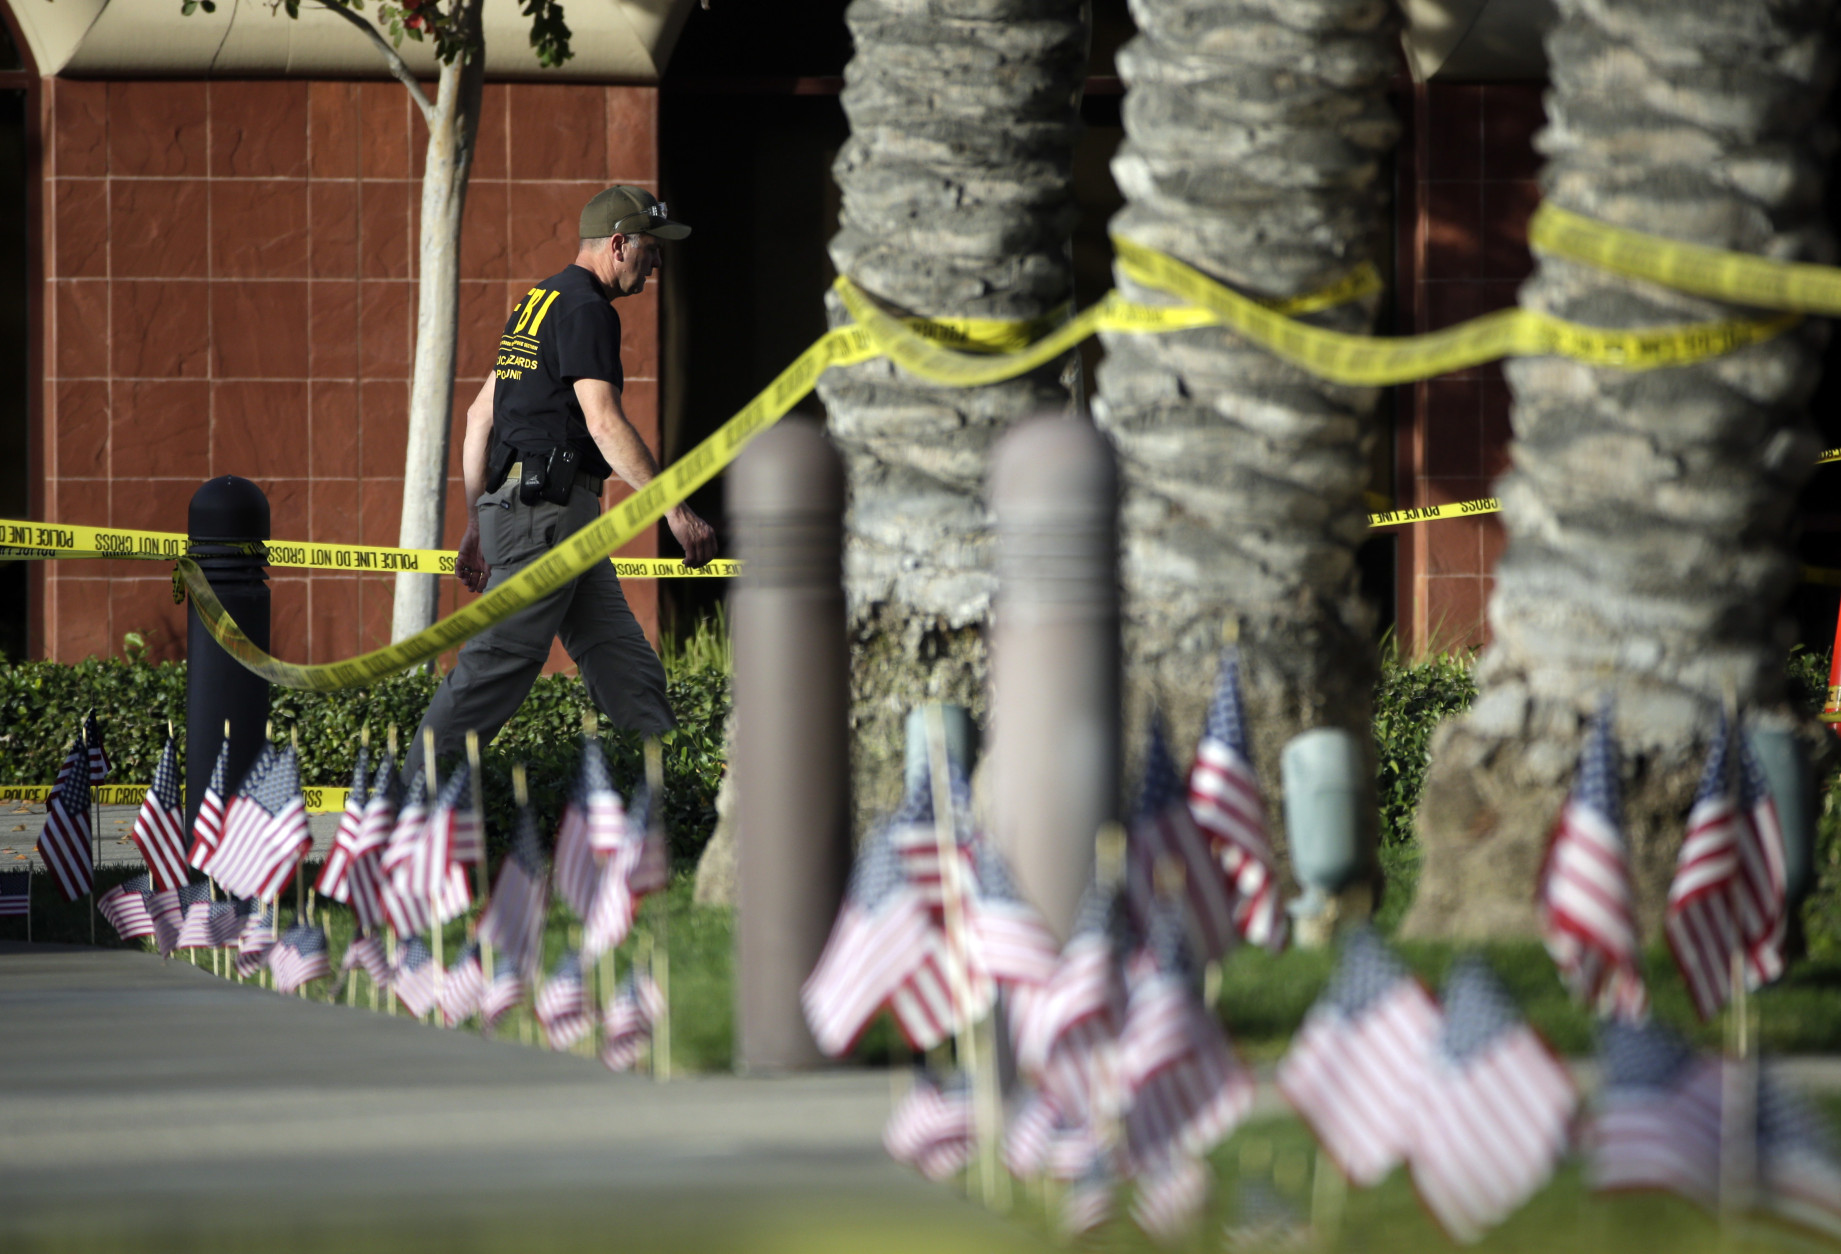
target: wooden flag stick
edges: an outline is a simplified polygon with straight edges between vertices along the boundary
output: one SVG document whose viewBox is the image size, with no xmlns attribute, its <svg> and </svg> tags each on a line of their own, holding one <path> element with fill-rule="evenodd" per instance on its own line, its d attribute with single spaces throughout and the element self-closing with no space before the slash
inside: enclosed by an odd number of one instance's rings
<svg viewBox="0 0 1841 1254">
<path fill-rule="evenodd" d="M 970 1017 L 971 996 L 967 967 L 969 956 L 963 916 L 963 900 L 945 724 L 943 709 L 937 704 L 928 706 L 925 718 L 934 818 L 936 849 L 940 875 L 947 942 L 947 965 L 950 993 L 954 1003 L 955 1041 L 960 1068 L 971 1078 L 975 1096 L 986 1079 L 981 1075 L 980 1058 Z M 990 1204 L 996 1188 L 987 1170 L 983 1178 L 983 1197 Z M 978 1152 L 987 1156 L 992 1148 L 982 1135 L 986 1130 L 980 1126 Z"/>
<path fill-rule="evenodd" d="M 439 918 L 439 890 L 430 902 L 431 918 L 431 942 L 432 960 L 435 966 L 435 1005 L 429 1012 L 429 1022 L 439 1022 L 439 1003 L 445 972 L 443 951 L 444 927 Z M 424 753 L 428 816 L 430 823 L 434 820 L 438 794 L 435 755 L 435 735 L 432 727 L 424 727 Z M 445 867 L 440 871 L 441 883 L 445 885 Z"/>
<path fill-rule="evenodd" d="M 669 874 L 667 884 L 657 896 L 654 927 L 655 939 L 652 956 L 652 975 L 660 993 L 661 1011 L 653 1033 L 652 1069 L 655 1080 L 668 1081 L 671 1074 L 672 1020 L 670 994 L 669 937 Z M 644 763 L 649 802 L 647 840 L 664 841 L 664 784 L 661 743 L 655 736 L 644 741 Z"/>
</svg>

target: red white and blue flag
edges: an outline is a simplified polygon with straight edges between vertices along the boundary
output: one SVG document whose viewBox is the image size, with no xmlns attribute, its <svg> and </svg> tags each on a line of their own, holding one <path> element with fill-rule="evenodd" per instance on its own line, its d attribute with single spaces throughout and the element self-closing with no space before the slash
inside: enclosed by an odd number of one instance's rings
<svg viewBox="0 0 1841 1254">
<path fill-rule="evenodd" d="M 1238 650 L 1230 647 L 1222 656 L 1216 690 L 1188 778 L 1188 805 L 1196 826 L 1208 839 L 1234 893 L 1233 914 L 1235 928 L 1243 939 L 1277 953 L 1285 946 L 1288 925 L 1280 897 L 1280 882 L 1268 832 L 1265 803 L 1251 760 L 1240 684 Z"/>
<path fill-rule="evenodd" d="M 962 1076 L 941 1086 L 926 1071 L 918 1071 L 908 1094 L 893 1110 L 883 1133 L 884 1148 L 896 1162 L 915 1168 L 935 1182 L 950 1178 L 968 1162 L 975 1139 L 971 1085 Z"/>
<path fill-rule="evenodd" d="M 36 843 L 38 852 L 52 873 L 61 893 L 67 901 L 74 901 L 92 890 L 93 880 L 90 810 L 90 776 L 84 743 L 80 740 L 73 743 L 60 773 L 60 780 L 48 803 L 46 821 Z"/>
<path fill-rule="evenodd" d="M 1161 717 L 1153 716 L 1140 793 L 1128 830 L 1127 893 L 1135 922 L 1141 931 L 1148 929 L 1155 902 L 1154 869 L 1164 858 L 1173 858 L 1182 865 L 1188 926 L 1197 951 L 1204 960 L 1218 959 L 1231 947 L 1237 934 L 1233 891 L 1210 843 L 1197 826 L 1190 809 L 1187 790 L 1171 757 Z"/>
<path fill-rule="evenodd" d="M 89 783 L 92 787 L 104 783 L 110 775 L 112 768 L 104 747 L 102 733 L 93 711 L 86 714 L 83 734 L 87 754 Z"/>
<path fill-rule="evenodd" d="M 449 1027 L 455 1027 L 478 1011 L 486 987 L 482 969 L 480 944 L 476 939 L 466 945 L 457 959 L 449 968 L 444 979 L 439 1002 L 443 1023 Z"/>
<path fill-rule="evenodd" d="M 31 873 L 25 870 L 0 871 L 0 917 L 25 917 L 29 915 L 30 905 Z"/>
<path fill-rule="evenodd" d="M 559 1051 L 567 1050 L 592 1032 L 593 1023 L 579 955 L 573 950 L 562 955 L 537 992 L 534 1005 L 535 1015 L 544 1032 L 549 1048 Z"/>
<path fill-rule="evenodd" d="M 226 800 L 229 794 L 228 765 L 230 746 L 227 734 L 221 742 L 207 788 L 200 800 L 192 831 L 192 843 L 186 859 L 195 868 L 206 871 L 221 842 L 223 831 Z"/>
<path fill-rule="evenodd" d="M 437 1005 L 440 989 L 442 969 L 434 960 L 427 941 L 418 934 L 403 939 L 398 951 L 395 964 L 390 974 L 389 986 L 393 994 L 410 1012 L 413 1017 L 421 1018 Z"/>
<path fill-rule="evenodd" d="M 275 904 L 271 902 L 264 907 L 255 908 L 249 911 L 237 939 L 236 972 L 240 978 L 251 978 L 269 964 L 270 955 L 277 941 Z"/>
<path fill-rule="evenodd" d="M 603 1041 L 600 1058 L 609 1069 L 617 1072 L 631 1070 L 636 1064 L 643 1049 L 652 1041 L 654 1026 L 666 1009 L 662 992 L 649 973 L 634 969 L 622 982 L 603 1014 Z"/>
<path fill-rule="evenodd" d="M 352 909 L 358 932 L 368 936 L 376 933 L 388 922 L 383 899 L 387 879 L 382 866 L 383 852 L 394 829 L 401 787 L 392 756 L 386 751 L 372 779 L 370 790 L 350 852 L 350 861 L 345 873 L 346 900 Z"/>
<path fill-rule="evenodd" d="M 148 869 L 154 891 L 177 889 L 189 880 L 183 828 L 183 812 L 176 762 L 176 745 L 169 736 L 132 829 L 131 837 Z"/>
<path fill-rule="evenodd" d="M 503 864 L 480 921 L 479 937 L 493 948 L 498 964 L 509 962 L 514 971 L 533 976 L 540 964 L 543 932 L 548 905 L 549 878 L 534 816 L 527 806 L 520 809 L 518 833 Z"/>
<path fill-rule="evenodd" d="M 293 993 L 313 980 L 327 977 L 331 974 L 327 938 L 323 928 L 316 924 L 296 923 L 285 932 L 269 953 L 268 962 L 274 974 L 276 990 L 283 994 Z"/>
<path fill-rule="evenodd" d="M 1665 909 L 1665 934 L 1700 1017 L 1710 1019 L 1730 999 L 1732 958 L 1739 956 L 1747 987 L 1757 988 L 1781 976 L 1787 920 L 1783 837 L 1778 815 L 1763 774 L 1740 733 L 1722 717 L 1693 807 Z"/>
<path fill-rule="evenodd" d="M 1553 832 L 1539 881 L 1538 900 L 1543 939 L 1572 994 L 1601 1013 L 1635 1023 L 1646 1015 L 1648 1002 L 1641 971 L 1639 941 L 1626 843 L 1621 828 L 1617 752 L 1612 733 L 1611 704 L 1605 701 L 1588 731 L 1573 789 Z"/>
<path fill-rule="evenodd" d="M 1599 1055 L 1603 1077 L 1583 1139 L 1590 1185 L 1601 1192 L 1660 1191 L 1672 1192 L 1713 1212 L 1718 1206 L 1721 1176 L 1721 1128 L 1724 1068 L 1718 1056 L 1698 1056 L 1674 1031 L 1652 1021 L 1641 1026 L 1613 1021 L 1601 1027 Z"/>
<path fill-rule="evenodd" d="M 368 802 L 369 758 L 368 748 L 361 745 L 358 751 L 344 808 L 329 851 L 315 884 L 315 890 L 323 897 L 343 903 L 348 901 L 350 889 L 349 877 L 363 828 L 363 816 Z"/>
<path fill-rule="evenodd" d="M 154 922 L 148 907 L 148 900 L 151 894 L 149 874 L 143 873 L 119 884 L 97 899 L 97 910 L 124 941 L 155 936 Z M 29 875 L 26 871 L 18 875 Z"/>
<path fill-rule="evenodd" d="M 209 874 L 229 893 L 254 900 L 270 900 L 278 895 L 311 845 L 311 834 L 299 781 L 297 755 L 291 744 L 277 750 L 272 743 L 267 744 L 226 812 L 223 839 L 209 865 Z"/>
</svg>

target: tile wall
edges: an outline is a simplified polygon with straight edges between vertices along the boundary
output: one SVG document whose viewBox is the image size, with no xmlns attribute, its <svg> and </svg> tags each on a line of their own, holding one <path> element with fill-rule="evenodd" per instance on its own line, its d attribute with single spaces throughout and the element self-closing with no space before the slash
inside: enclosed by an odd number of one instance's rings
<svg viewBox="0 0 1841 1254">
<path fill-rule="evenodd" d="M 275 538 L 393 545 L 397 541 L 415 315 L 419 186 L 426 130 L 396 82 L 87 82 L 50 79 L 42 91 L 45 309 L 41 516 L 53 520 L 183 532 L 188 499 L 202 479 L 231 472 L 257 481 L 270 497 Z M 465 406 L 485 377 L 506 314 L 530 285 L 570 262 L 581 203 L 611 181 L 656 186 L 655 88 L 518 84 L 488 85 L 462 243 L 458 382 L 444 544 L 456 543 L 463 525 L 458 456 Z M 141 632 L 156 658 L 182 655 L 186 622 L 163 566 L 65 561 L 47 569 L 39 617 L 46 656 L 67 660 L 119 651 L 125 633 Z M 332 661 L 388 641 L 391 579 L 279 571 L 272 578 L 274 652 L 293 661 Z M 657 449 L 658 366 L 656 294 L 621 301 L 627 414 Z M 655 587 L 634 581 L 627 593 L 650 632 L 657 619 Z M 442 612 L 455 608 L 459 585 L 445 581 Z M 656 552 L 650 534 L 628 552 Z"/>
</svg>

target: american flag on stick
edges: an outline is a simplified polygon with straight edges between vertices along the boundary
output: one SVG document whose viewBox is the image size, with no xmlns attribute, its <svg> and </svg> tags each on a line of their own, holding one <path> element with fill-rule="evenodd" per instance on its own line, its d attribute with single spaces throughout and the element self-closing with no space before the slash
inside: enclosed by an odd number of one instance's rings
<svg viewBox="0 0 1841 1254">
<path fill-rule="evenodd" d="M 439 1002 L 444 1025 L 454 1027 L 478 1012 L 486 987 L 482 969 L 480 943 L 475 940 L 469 942 L 449 969 L 443 982 Z"/>
<path fill-rule="evenodd" d="M 1236 931 L 1246 940 L 1278 953 L 1287 940 L 1287 921 L 1280 898 L 1278 874 L 1267 827 L 1265 802 L 1251 762 L 1240 686 L 1238 649 L 1230 647 L 1222 656 L 1216 690 L 1188 778 L 1188 803 L 1195 825 L 1209 841 L 1234 893 L 1233 916 Z"/>
<path fill-rule="evenodd" d="M 176 948 L 186 949 L 203 948 L 220 948 L 237 943 L 251 910 L 250 904 L 242 901 L 226 900 L 220 901 L 200 900 L 188 907 L 176 941 Z"/>
<path fill-rule="evenodd" d="M 1116 893 L 1093 886 L 1084 897 L 1069 941 L 1047 988 L 1018 995 L 1012 1025 L 1019 1066 L 1030 1075 L 1064 1117 L 1078 1124 L 1089 1124 L 1122 1102 L 1115 1046 L 1126 1006 L 1118 953 L 1129 923 Z"/>
<path fill-rule="evenodd" d="M 1115 1208 L 1115 1197 L 1118 1181 L 1109 1153 L 1097 1147 L 1083 1169 L 1074 1178 L 1062 1200 L 1057 1226 L 1064 1238 L 1073 1238 L 1095 1230 L 1111 1218 Z"/>
<path fill-rule="evenodd" d="M 341 973 L 348 973 L 355 969 L 362 969 L 376 987 L 388 987 L 391 973 L 383 938 L 379 935 L 373 934 L 354 938 L 346 949 L 341 962 Z"/>
<path fill-rule="evenodd" d="M 1252 1074 L 1237 1060 L 1220 1022 L 1199 1000 L 1185 948 L 1178 902 L 1160 901 L 1144 948 L 1127 970 L 1129 993 L 1125 1022 L 1118 1042 L 1119 1070 L 1128 1101 L 1124 1125 L 1132 1162 L 1151 1177 L 1170 1170 L 1172 1161 L 1198 1159 L 1227 1137 L 1251 1109 L 1256 1087 Z"/>
<path fill-rule="evenodd" d="M 46 822 L 36 842 L 37 849 L 67 901 L 74 901 L 92 891 L 93 879 L 90 809 L 90 787 L 87 755 L 81 740 L 73 743 L 62 768 L 60 782 L 48 801 Z"/>
<path fill-rule="evenodd" d="M 444 846 L 448 863 L 468 866 L 478 863 L 484 855 L 484 829 L 482 816 L 472 806 L 471 764 L 462 762 L 443 788 L 430 822 L 431 829 L 436 829 L 440 834 L 438 843 Z"/>
<path fill-rule="evenodd" d="M 192 843 L 186 859 L 195 868 L 206 871 L 222 840 L 226 799 L 229 793 L 228 768 L 230 747 L 227 734 L 221 742 L 208 786 L 200 800 L 192 831 Z"/>
<path fill-rule="evenodd" d="M 1189 929 L 1204 960 L 1218 959 L 1230 948 L 1236 935 L 1233 895 L 1221 865 L 1191 815 L 1186 790 L 1170 755 L 1161 716 L 1153 718 L 1141 787 L 1135 811 L 1128 829 L 1127 892 L 1138 927 L 1147 928 L 1154 904 L 1153 868 L 1164 858 L 1174 858 L 1183 866 Z"/>
<path fill-rule="evenodd" d="M 1841 1160 L 1833 1133 L 1809 1102 L 1767 1072 L 1759 1082 L 1757 1108 L 1757 1207 L 1765 1216 L 1812 1232 L 1841 1244 Z"/>
<path fill-rule="evenodd" d="M 929 1049 L 952 1032 L 952 1002 L 943 967 L 945 951 L 922 897 L 905 877 L 900 859 L 885 829 L 872 834 L 859 855 L 827 945 L 800 993 L 806 1019 L 820 1048 L 832 1058 L 846 1054 L 881 1008 L 890 1007 L 911 1043 Z"/>
<path fill-rule="evenodd" d="M 894 1108 L 883 1134 L 884 1149 L 899 1163 L 916 1169 L 935 1182 L 950 1178 L 968 1162 L 975 1137 L 972 1088 L 964 1076 L 941 1086 L 928 1072 L 916 1072 L 908 1095 Z"/>
<path fill-rule="evenodd" d="M 603 1042 L 600 1057 L 605 1066 L 616 1072 L 631 1070 L 636 1064 L 643 1049 L 652 1039 L 654 1025 L 664 1011 L 664 999 L 660 989 L 649 973 L 634 969 L 621 983 L 603 1016 Z"/>
<path fill-rule="evenodd" d="M 1612 1192 L 1648 1190 L 1670 1191 L 1713 1212 L 1719 1206 L 1723 1064 L 1716 1056 L 1699 1056 L 1672 1030 L 1652 1021 L 1641 1026 L 1613 1021 L 1601 1027 L 1599 1053 L 1604 1076 L 1583 1140 L 1587 1158 L 1587 1176 L 1593 1189 Z"/>
<path fill-rule="evenodd" d="M 386 917 L 399 936 L 416 935 L 462 914 L 472 902 L 465 870 L 447 860 L 445 848 L 436 848 L 443 833 L 432 828 L 423 773 L 418 771 L 404 790 L 394 826 L 381 858 L 382 882 L 379 890 Z"/>
<path fill-rule="evenodd" d="M 1722 717 L 1693 807 L 1667 900 L 1664 931 L 1700 1017 L 1710 1019 L 1730 999 L 1732 956 L 1741 955 L 1746 986 L 1754 989 L 1781 976 L 1787 917 L 1783 838 L 1777 812 L 1760 768 L 1735 727 Z"/>
<path fill-rule="evenodd" d="M 1327 1153 L 1351 1182 L 1366 1187 L 1377 1183 L 1405 1158 L 1409 1147 L 1408 1127 L 1443 1020 L 1435 1001 L 1372 930 L 1364 928 L 1349 934 L 1327 988 L 1309 1013 L 1274 1075 L 1278 1090 L 1312 1128 Z"/>
<path fill-rule="evenodd" d="M 534 974 L 540 961 L 543 931 L 548 907 L 549 878 L 533 812 L 527 806 L 520 809 L 517 835 L 503 864 L 479 924 L 479 937 L 492 947 L 499 961 L 509 961 L 515 972 Z"/>
<path fill-rule="evenodd" d="M 369 760 L 368 748 L 361 745 L 357 754 L 350 787 L 340 821 L 329 851 L 315 884 L 315 890 L 322 896 L 341 903 L 348 902 L 350 889 L 349 879 L 355 851 L 359 848 L 365 810 L 368 802 Z"/>
<path fill-rule="evenodd" d="M 1574 787 L 1554 829 L 1539 881 L 1538 899 L 1543 939 L 1572 994 L 1605 1014 L 1634 1022 L 1646 1016 L 1648 1000 L 1640 968 L 1640 949 L 1626 844 L 1621 830 L 1617 751 L 1613 738 L 1611 704 L 1604 701 L 1587 734 Z"/>
<path fill-rule="evenodd" d="M 591 913 L 604 859 L 618 852 L 627 837 L 626 812 L 614 789 L 598 739 L 584 735 L 576 782 L 558 824 L 553 872 L 555 890 L 579 918 L 586 920 Z"/>
<path fill-rule="evenodd" d="M 268 962 L 274 974 L 276 990 L 284 995 L 293 993 L 313 980 L 328 977 L 331 973 L 327 938 L 323 928 L 316 924 L 296 923 L 287 930 L 269 953 Z"/>
<path fill-rule="evenodd" d="M 151 894 L 149 875 L 144 873 L 119 884 L 101 896 L 96 903 L 98 911 L 124 941 L 154 936 L 155 932 L 154 922 L 148 907 L 148 899 Z M 12 874 L 29 875 L 26 871 Z"/>
<path fill-rule="evenodd" d="M 299 782 L 297 754 L 290 744 L 277 750 L 272 743 L 265 747 L 226 813 L 223 839 L 209 866 L 209 874 L 230 894 L 257 900 L 271 900 L 285 887 L 297 864 L 311 846 L 311 835 Z"/>
<path fill-rule="evenodd" d="M 394 828 L 401 787 L 392 756 L 386 751 L 373 777 L 345 873 L 346 902 L 351 906 L 358 931 L 366 936 L 376 933 L 387 921 L 383 898 L 386 879 L 382 864 L 383 852 Z"/>
<path fill-rule="evenodd" d="M 29 917 L 30 905 L 31 873 L 26 870 L 0 871 L 0 917 Z"/>
<path fill-rule="evenodd" d="M 620 849 L 611 860 L 617 862 L 635 910 L 644 897 L 665 888 L 669 881 L 669 855 L 662 823 L 653 821 L 663 816 L 655 813 L 655 799 L 646 785 L 641 784 L 636 792 L 633 805 L 628 809 L 625 820 L 626 836 Z"/>
<path fill-rule="evenodd" d="M 86 715 L 83 734 L 87 755 L 89 783 L 94 786 L 104 783 L 110 775 L 112 768 L 104 747 L 102 733 L 92 710 Z"/>
<path fill-rule="evenodd" d="M 1020 897 L 1005 861 L 988 840 L 979 838 L 972 849 L 977 872 L 972 891 L 966 897 L 966 926 L 975 964 L 1002 986 L 1040 988 L 1050 983 L 1061 961 L 1058 946 L 1035 909 Z"/>
<path fill-rule="evenodd" d="M 1131 1208 L 1132 1217 L 1142 1230 L 1155 1241 L 1166 1246 L 1178 1246 L 1191 1241 L 1206 1206 L 1210 1187 L 1209 1173 L 1199 1161 L 1183 1155 L 1173 1155 L 1158 1162 L 1137 1178 Z"/>
<path fill-rule="evenodd" d="M 441 969 L 434 961 L 427 941 L 418 934 L 404 939 L 398 951 L 396 963 L 390 974 L 389 988 L 415 1019 L 423 1017 L 437 1004 Z"/>
<path fill-rule="evenodd" d="M 270 963 L 271 954 L 276 944 L 276 917 L 274 904 L 270 903 L 264 908 L 255 908 L 249 911 L 237 940 L 236 972 L 240 978 L 251 978 Z"/>
<path fill-rule="evenodd" d="M 1568 1073 L 1520 1016 L 1511 998 L 1479 958 L 1465 957 L 1453 969 L 1444 989 L 1444 1023 L 1421 1086 L 1414 1097 L 1409 1156 L 1414 1184 L 1429 1210 L 1454 1240 L 1471 1244 L 1520 1206 L 1547 1182 L 1567 1144 L 1576 1095 Z"/>
<path fill-rule="evenodd" d="M 169 890 L 151 894 L 148 899 L 148 908 L 154 922 L 156 945 L 162 956 L 168 956 L 178 947 L 178 939 L 188 911 L 197 903 L 210 901 L 211 885 L 205 882 L 188 883 L 177 890 Z"/>
<path fill-rule="evenodd" d="M 885 825 L 888 837 L 899 857 L 906 880 L 920 896 L 936 925 L 944 927 L 946 890 L 929 767 Z M 972 853 L 974 839 L 969 786 L 955 764 L 949 764 L 949 793 L 952 803 L 953 841 L 947 857 L 956 860 L 956 883 L 963 899 L 977 875 Z"/>
<path fill-rule="evenodd" d="M 493 979 L 483 992 L 478 1012 L 487 1027 L 496 1024 L 507 1012 L 525 1000 L 526 984 L 520 967 L 505 955 L 495 954 Z"/>
<path fill-rule="evenodd" d="M 176 889 L 188 881 L 189 873 L 185 858 L 182 805 L 176 762 L 176 746 L 170 734 L 131 832 L 131 837 L 149 871 L 154 891 Z"/>
<path fill-rule="evenodd" d="M 592 1031 L 593 1024 L 579 956 L 575 951 L 564 952 L 537 992 L 534 1007 L 535 1015 L 543 1029 L 549 1048 L 558 1051 L 568 1050 Z"/>
</svg>

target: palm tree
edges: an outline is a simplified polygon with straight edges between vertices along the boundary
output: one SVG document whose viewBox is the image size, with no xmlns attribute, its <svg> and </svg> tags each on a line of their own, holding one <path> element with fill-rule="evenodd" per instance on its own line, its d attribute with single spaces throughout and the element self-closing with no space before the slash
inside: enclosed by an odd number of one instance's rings
<svg viewBox="0 0 1841 1254">
<path fill-rule="evenodd" d="M 1194 743 L 1208 701 L 1224 624 L 1239 623 L 1255 763 L 1269 789 L 1276 791 L 1278 749 L 1298 731 L 1319 725 L 1347 728 L 1366 738 L 1376 661 L 1371 612 L 1359 594 L 1355 552 L 1366 538 L 1365 504 L 1375 392 L 1329 385 L 1219 328 L 1152 336 L 1107 333 L 1094 416 L 1118 445 L 1127 483 L 1122 512 L 1127 706 L 1135 722 L 1154 704 L 1164 710 L 1178 744 Z M 1283 299 L 1320 289 L 1375 257 L 1386 227 L 1383 166 L 1399 131 L 1384 94 L 1400 59 L 1394 13 L 1386 0 L 1132 0 L 1139 33 L 1120 53 L 1126 139 L 1112 167 L 1128 205 L 1112 222 L 1113 233 L 1171 255 L 1246 293 Z M 1370 328 L 1373 298 L 1318 314 L 1312 321 L 1347 332 Z M 1123 294 L 1147 304 L 1173 302 L 1118 273 Z"/>
<path fill-rule="evenodd" d="M 842 196 L 840 229 L 829 247 L 834 265 L 887 309 L 904 316 L 1039 319 L 1070 301 L 1071 167 L 1089 36 L 1084 0 L 853 0 L 846 17 L 856 43 L 841 99 L 852 131 L 833 168 Z M 888 808 L 900 795 L 904 715 L 915 703 L 942 701 L 982 708 L 985 664 L 980 629 L 994 590 L 983 488 L 988 449 L 1008 426 L 1037 412 L 1070 408 L 1070 386 L 1054 367 L 999 385 L 961 390 L 929 386 L 880 360 L 825 373 L 818 389 L 849 474 L 846 570 L 852 628 L 857 804 L 861 813 Z M 835 296 L 830 311 L 834 324 L 849 320 Z"/>
<path fill-rule="evenodd" d="M 1419 817 L 1425 868 L 1408 926 L 1416 934 L 1486 936 L 1533 930 L 1532 891 L 1545 841 L 1572 776 L 1585 721 L 1602 692 L 1613 693 L 1624 758 L 1625 814 L 1642 920 L 1653 937 L 1716 711 L 1729 692 L 1750 709 L 1782 715 L 1785 599 L 1798 575 L 1788 540 L 1797 490 L 1811 471 L 1816 444 L 1803 408 L 1817 378 L 1822 331 L 1813 323 L 1761 345 L 1692 366 L 1632 374 L 1555 359 L 1520 359 L 1507 368 L 1513 395 L 1513 468 L 1499 484 L 1509 540 L 1488 612 L 1494 638 L 1477 667 L 1480 695 L 1469 714 L 1438 733 Z M 1714 0 L 1684 7 L 1653 0 L 1559 0 L 1560 19 L 1546 41 L 1551 69 L 1543 192 L 1552 203 L 1599 220 L 1697 244 L 1788 259 L 1829 256 L 1822 211 L 1821 113 L 1835 63 L 1826 39 L 1831 5 Z M 1644 326 L 1743 316 L 1748 312 L 1548 257 L 1521 290 L 1522 305 L 1600 326 Z"/>
</svg>

